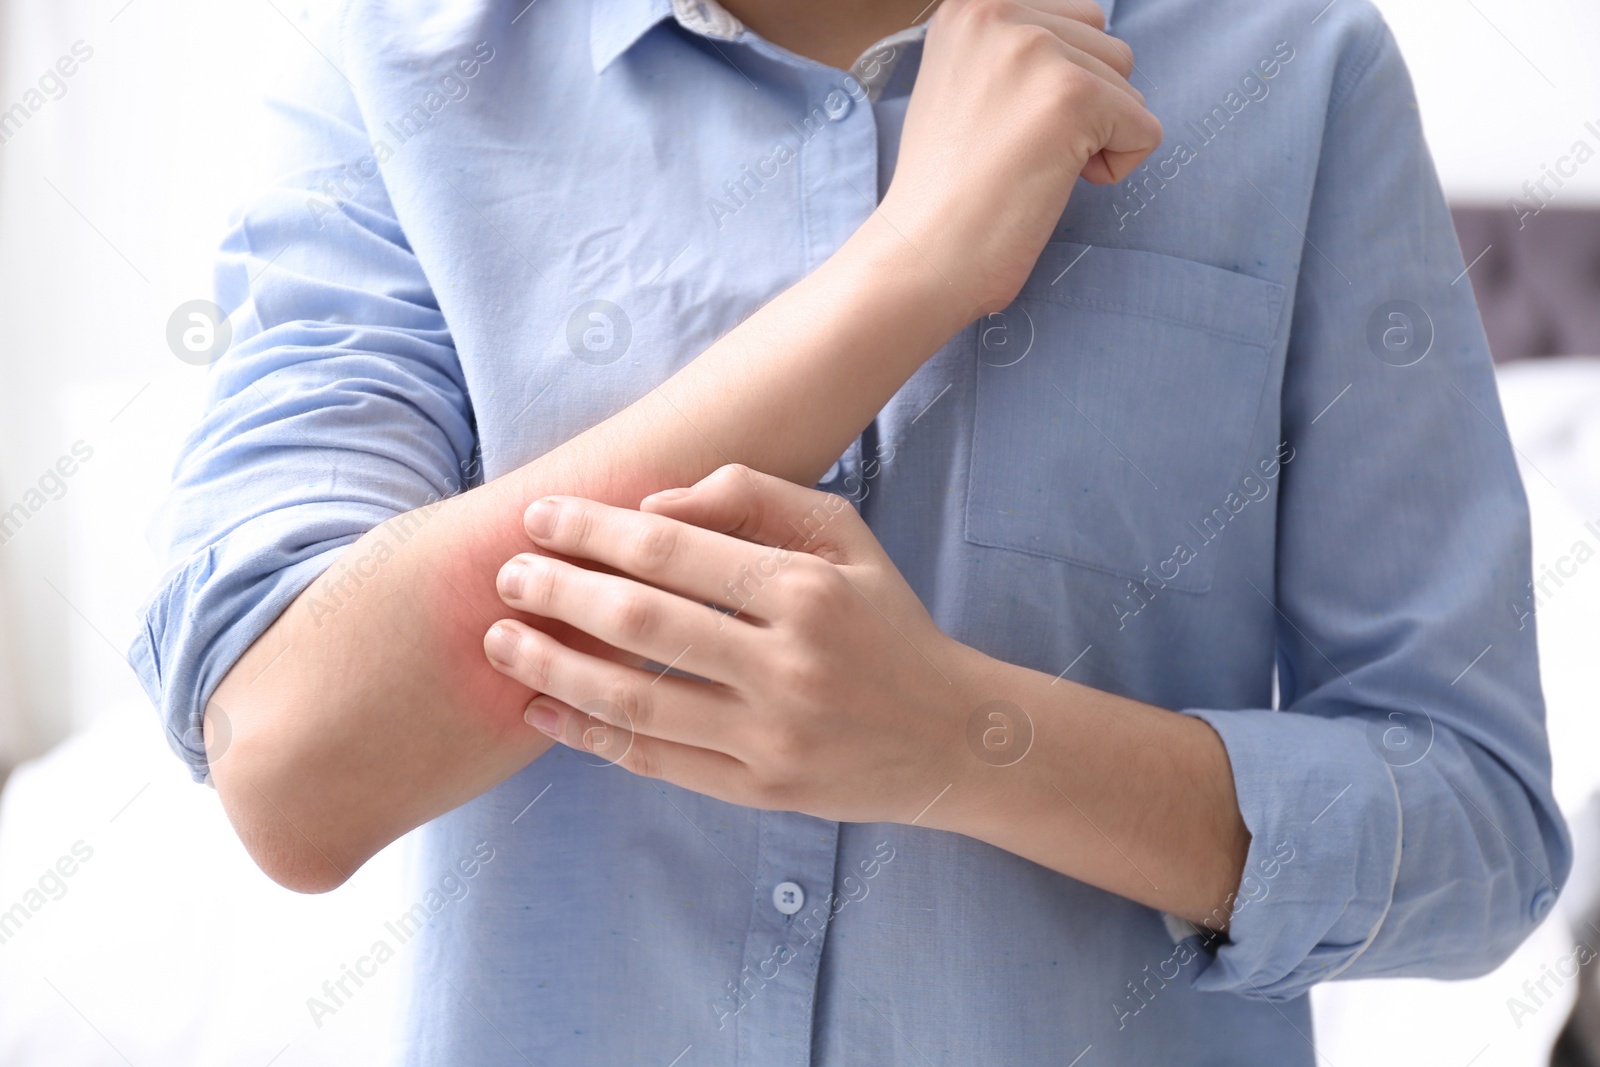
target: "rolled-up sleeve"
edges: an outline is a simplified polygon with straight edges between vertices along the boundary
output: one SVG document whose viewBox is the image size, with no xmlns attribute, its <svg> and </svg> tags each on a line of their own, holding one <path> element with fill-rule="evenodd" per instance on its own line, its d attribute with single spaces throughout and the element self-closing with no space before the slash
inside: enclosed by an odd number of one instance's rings
<svg viewBox="0 0 1600 1067">
<path fill-rule="evenodd" d="M 1372 17 L 1353 38 L 1330 100 L 1322 157 L 1308 219 L 1283 390 L 1284 436 L 1294 455 L 1282 468 L 1276 584 L 1280 710 L 1189 710 L 1215 727 L 1227 748 L 1251 845 L 1228 934 L 1196 979 L 1197 989 L 1271 999 L 1293 998 L 1330 977 L 1468 977 L 1486 972 L 1502 961 L 1549 910 L 1570 866 L 1567 832 L 1553 801 L 1529 591 L 1531 551 L 1525 498 L 1498 404 L 1491 364 L 1464 261 L 1425 145 L 1407 72 L 1387 28 Z"/>
<path fill-rule="evenodd" d="M 472 415 L 460 363 L 436 300 L 391 206 L 350 87 L 337 72 L 337 34 L 314 22 L 322 51 L 288 79 L 293 94 L 271 104 L 275 181 L 232 220 L 216 271 L 217 301 L 228 314 L 234 342 L 210 369 L 204 418 L 182 447 L 169 498 L 151 537 L 171 565 L 146 607 L 129 658 L 164 719 L 169 742 L 200 781 L 208 774 L 200 726 L 209 696 L 239 657 L 302 591 L 330 566 L 343 548 L 385 520 L 461 490 L 476 476 Z"/>
</svg>

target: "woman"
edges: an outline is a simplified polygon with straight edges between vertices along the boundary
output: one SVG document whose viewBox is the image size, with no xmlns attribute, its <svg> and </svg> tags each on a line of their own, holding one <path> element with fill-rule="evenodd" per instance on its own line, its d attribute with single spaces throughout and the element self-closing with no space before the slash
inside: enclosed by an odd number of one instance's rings
<svg viewBox="0 0 1600 1067">
<path fill-rule="evenodd" d="M 1391 37 L 1366 4 L 948 0 L 926 21 L 918 3 L 614 0 L 430 4 L 352 0 L 319 32 L 280 112 L 283 176 L 238 218 L 218 278 L 236 335 L 176 479 L 171 573 L 133 653 L 176 747 L 216 788 L 251 855 L 284 886 L 325 891 L 399 834 L 426 823 L 419 901 L 354 970 L 406 953 L 417 972 L 414 1063 L 1312 1063 L 1305 990 L 1336 975 L 1469 975 L 1492 968 L 1548 910 L 1568 866 L 1566 835 L 1552 802 L 1531 623 L 1509 612 L 1529 579 L 1526 514 L 1469 288 Z M 319 1027 L 355 992 L 335 982 L 306 1006 Z"/>
</svg>

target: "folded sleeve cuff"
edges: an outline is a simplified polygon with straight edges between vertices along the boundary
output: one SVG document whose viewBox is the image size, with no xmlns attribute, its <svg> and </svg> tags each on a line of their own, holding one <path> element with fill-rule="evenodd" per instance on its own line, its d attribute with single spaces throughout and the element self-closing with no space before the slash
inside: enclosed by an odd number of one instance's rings
<svg viewBox="0 0 1600 1067">
<path fill-rule="evenodd" d="M 1252 838 L 1241 882 L 1233 900 L 1228 935 L 1195 978 L 1195 989 L 1272 1000 L 1291 1000 L 1349 967 L 1373 941 L 1388 912 L 1398 877 L 1403 815 L 1392 770 L 1369 743 L 1367 726 L 1359 720 L 1325 718 L 1297 712 L 1260 710 L 1187 710 L 1213 727 L 1220 736 L 1230 757 L 1239 807 Z"/>
<path fill-rule="evenodd" d="M 188 767 L 195 782 L 209 782 L 209 766 L 202 728 L 210 696 L 236 662 L 297 596 L 330 567 L 346 546 L 360 535 L 348 532 L 352 525 L 371 527 L 390 515 L 368 507 L 360 517 L 344 514 L 351 508 L 324 506 L 322 514 L 311 520 L 303 507 L 258 517 L 218 541 L 196 551 L 169 572 L 143 610 L 140 627 L 129 650 L 129 661 L 163 720 L 168 743 Z M 213 739 L 213 749 L 225 752 L 226 735 Z"/>
</svg>

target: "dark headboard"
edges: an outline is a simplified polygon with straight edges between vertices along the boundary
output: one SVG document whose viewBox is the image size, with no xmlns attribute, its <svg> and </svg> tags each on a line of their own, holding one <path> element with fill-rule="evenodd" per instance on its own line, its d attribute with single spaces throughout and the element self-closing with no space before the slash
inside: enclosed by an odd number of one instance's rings
<svg viewBox="0 0 1600 1067">
<path fill-rule="evenodd" d="M 1600 354 L 1600 209 L 1550 207 L 1520 220 L 1510 207 L 1455 207 L 1452 212 L 1466 263 L 1482 256 L 1469 272 L 1496 362 L 1543 356 Z"/>
</svg>

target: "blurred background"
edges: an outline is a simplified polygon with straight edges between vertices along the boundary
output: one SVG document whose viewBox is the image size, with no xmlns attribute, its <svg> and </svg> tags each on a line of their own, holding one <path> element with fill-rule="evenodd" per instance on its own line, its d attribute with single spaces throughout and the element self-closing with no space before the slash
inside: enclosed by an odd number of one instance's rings
<svg viewBox="0 0 1600 1067">
<path fill-rule="evenodd" d="M 292 0 L 0 0 L 0 779 L 8 776 L 0 802 L 0 1065 L 277 1065 L 385 1063 L 393 1056 L 406 967 L 391 964 L 331 1014 L 314 1020 L 305 1003 L 378 937 L 384 920 L 406 909 L 407 840 L 395 843 L 337 893 L 310 899 L 280 891 L 255 870 L 229 829 L 212 792 L 187 781 L 123 657 L 160 567 L 145 537 L 184 432 L 196 417 L 205 369 L 176 360 L 165 336 L 178 305 L 210 295 L 209 267 L 229 211 L 253 187 L 257 101 L 286 56 L 306 47 Z M 1600 785 L 1600 568 L 1585 565 L 1600 551 L 1600 157 L 1600 5 L 1591 0 L 1378 0 L 1411 62 L 1424 120 L 1494 346 L 1506 411 L 1533 509 L 1539 624 L 1559 797 L 1579 836 L 1578 871 L 1561 905 L 1517 955 L 1491 977 L 1464 983 L 1405 981 L 1335 983 L 1314 995 L 1319 1056 L 1332 1067 L 1538 1065 L 1560 1065 L 1600 1064 L 1586 1046 L 1590 1005 L 1600 931 L 1590 907 L 1600 898 L 1600 821 L 1591 805 Z"/>
</svg>

